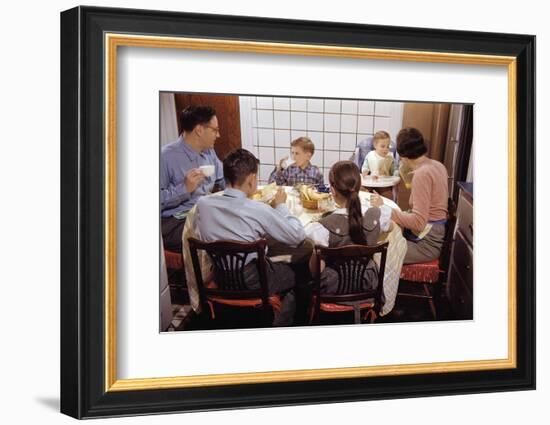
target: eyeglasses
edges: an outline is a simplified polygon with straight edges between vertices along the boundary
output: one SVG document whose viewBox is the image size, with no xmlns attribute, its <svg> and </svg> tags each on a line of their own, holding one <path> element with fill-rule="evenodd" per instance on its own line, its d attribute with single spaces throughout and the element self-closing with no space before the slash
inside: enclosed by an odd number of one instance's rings
<svg viewBox="0 0 550 425">
<path fill-rule="evenodd" d="M 220 130 L 219 128 L 206 125 L 202 125 L 206 128 L 212 129 L 216 134 L 220 134 Z"/>
</svg>

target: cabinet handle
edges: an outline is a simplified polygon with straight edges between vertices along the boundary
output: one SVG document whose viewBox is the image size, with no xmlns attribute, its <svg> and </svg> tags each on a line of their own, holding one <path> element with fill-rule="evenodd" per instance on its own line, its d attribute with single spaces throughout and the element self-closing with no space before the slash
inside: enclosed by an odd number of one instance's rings
<svg viewBox="0 0 550 425">
<path fill-rule="evenodd" d="M 469 226 L 470 231 L 473 236 L 473 223 L 470 223 Z"/>
</svg>

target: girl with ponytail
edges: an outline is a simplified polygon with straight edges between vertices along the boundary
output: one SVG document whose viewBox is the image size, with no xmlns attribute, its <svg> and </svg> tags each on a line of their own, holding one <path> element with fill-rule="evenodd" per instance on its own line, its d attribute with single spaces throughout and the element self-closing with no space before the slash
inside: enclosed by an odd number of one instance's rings
<svg viewBox="0 0 550 425">
<path fill-rule="evenodd" d="M 380 231 L 385 232 L 389 230 L 391 221 L 391 208 L 384 205 L 368 208 L 362 205 L 359 196 L 362 181 L 360 171 L 356 164 L 351 161 L 341 161 L 334 164 L 331 169 L 329 175 L 332 196 L 338 207 L 335 211 L 325 216 L 315 223 L 311 223 L 305 228 L 306 234 L 316 245 L 328 247 L 338 247 L 353 244 L 376 245 Z M 322 271 L 321 292 L 326 293 L 336 292 L 337 278 L 336 272 L 328 267 L 325 269 L 322 263 Z M 313 255 L 309 264 L 312 274 L 316 272 L 316 259 Z M 369 279 L 375 285 L 377 279 Z"/>
</svg>

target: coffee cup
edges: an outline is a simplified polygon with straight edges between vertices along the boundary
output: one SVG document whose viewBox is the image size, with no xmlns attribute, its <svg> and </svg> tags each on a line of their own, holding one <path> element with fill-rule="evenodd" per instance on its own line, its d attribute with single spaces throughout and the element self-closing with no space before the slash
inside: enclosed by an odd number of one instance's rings
<svg viewBox="0 0 550 425">
<path fill-rule="evenodd" d="M 208 177 L 214 174 L 215 170 L 215 166 L 213 165 L 203 165 L 199 167 L 200 169 L 206 177 Z"/>
</svg>

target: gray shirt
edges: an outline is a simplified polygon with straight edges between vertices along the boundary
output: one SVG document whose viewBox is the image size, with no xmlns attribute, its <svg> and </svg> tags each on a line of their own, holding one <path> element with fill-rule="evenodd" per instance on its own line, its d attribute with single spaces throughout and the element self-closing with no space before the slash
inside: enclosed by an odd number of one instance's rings
<svg viewBox="0 0 550 425">
<path fill-rule="evenodd" d="M 228 187 L 221 196 L 209 196 L 201 198 L 197 203 L 196 215 L 201 239 L 205 241 L 226 240 L 250 242 L 269 236 L 277 241 L 290 246 L 295 246 L 301 243 L 305 238 L 305 232 L 299 219 L 291 215 L 285 204 L 280 204 L 275 208 L 261 202 L 249 199 L 244 192 Z"/>
<path fill-rule="evenodd" d="M 160 158 L 160 200 L 162 217 L 169 217 L 180 212 L 190 210 L 200 197 L 211 193 L 216 183 L 222 190 L 225 186 L 223 175 L 223 166 L 213 149 L 208 149 L 200 153 L 196 152 L 181 136 L 176 141 L 162 147 Z M 192 169 L 197 168 L 202 165 L 215 165 L 215 171 L 213 175 L 205 178 L 193 192 L 189 193 L 184 182 L 185 175 Z"/>
</svg>

